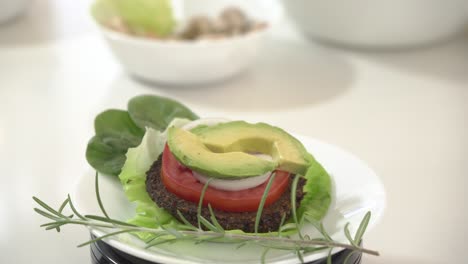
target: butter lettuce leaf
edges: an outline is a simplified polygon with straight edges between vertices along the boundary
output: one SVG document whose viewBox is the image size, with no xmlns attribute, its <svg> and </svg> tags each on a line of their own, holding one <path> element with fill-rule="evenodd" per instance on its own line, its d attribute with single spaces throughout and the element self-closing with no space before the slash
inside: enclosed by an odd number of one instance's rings
<svg viewBox="0 0 468 264">
<path fill-rule="evenodd" d="M 126 160 L 119 177 L 125 193 L 130 202 L 136 202 L 136 216 L 128 221 L 131 223 L 140 226 L 154 228 L 170 222 L 174 220 L 173 216 L 163 209 L 159 208 L 151 199 L 146 190 L 146 173 L 154 162 L 156 161 L 163 151 L 167 137 L 167 130 L 161 132 L 151 128 L 147 128 L 146 132 L 141 142 L 137 147 L 128 149 L 126 156 Z M 175 118 L 167 127 L 175 126 L 179 127 L 184 125 L 191 120 Z M 143 238 L 142 234 L 139 236 Z"/>
<path fill-rule="evenodd" d="M 91 13 L 95 20 L 104 25 L 110 24 L 113 20 L 118 19 L 124 23 L 133 33 L 145 35 L 148 34 L 155 35 L 159 37 L 164 37 L 169 35 L 173 32 L 175 25 L 175 21 L 170 0 L 96 0 L 91 9 Z"/>
<path fill-rule="evenodd" d="M 310 165 L 304 177 L 308 180 L 303 188 L 304 192 L 306 193 L 301 202 L 297 212 L 298 212 L 299 219 L 310 219 L 314 221 L 320 221 L 327 213 L 331 202 L 332 196 L 331 192 L 332 188 L 332 182 L 330 176 L 320 163 L 309 153 L 306 157 Z"/>
</svg>

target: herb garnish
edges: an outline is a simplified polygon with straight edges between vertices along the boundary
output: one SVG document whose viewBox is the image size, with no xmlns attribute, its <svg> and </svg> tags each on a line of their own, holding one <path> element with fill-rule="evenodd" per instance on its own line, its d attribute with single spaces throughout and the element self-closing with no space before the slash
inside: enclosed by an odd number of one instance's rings
<svg viewBox="0 0 468 264">
<path fill-rule="evenodd" d="M 326 231 L 322 223 L 308 219 L 324 237 L 318 238 L 311 238 L 307 235 L 300 234 L 300 239 L 283 236 L 282 232 L 288 224 L 282 225 L 279 230 L 277 235 L 238 233 L 227 233 L 218 223 L 210 205 L 208 205 L 211 214 L 210 221 L 198 214 L 199 226 L 195 227 L 186 220 L 180 212 L 177 212 L 183 223 L 169 226 L 162 225 L 158 228 L 146 228 L 113 219 L 108 216 L 101 199 L 99 189 L 99 175 L 96 171 L 95 186 L 96 197 L 103 216 L 91 215 L 82 215 L 76 209 L 69 194 L 57 211 L 37 197 L 32 198 L 41 208 L 34 208 L 35 212 L 53 221 L 40 225 L 47 230 L 55 229 L 60 233 L 60 227 L 67 225 L 80 225 L 90 228 L 109 230 L 107 234 L 78 245 L 79 248 L 107 238 L 125 233 L 131 233 L 144 232 L 152 234 L 152 238 L 146 241 L 148 248 L 158 245 L 179 240 L 187 240 L 192 241 L 196 244 L 207 242 L 214 242 L 219 241 L 237 243 L 237 249 L 250 243 L 258 245 L 264 248 L 261 257 L 262 264 L 266 262 L 266 255 L 270 249 L 284 250 L 293 252 L 302 264 L 304 260 L 304 254 L 321 251 L 328 249 L 327 263 L 331 263 L 331 253 L 334 248 L 343 248 L 353 250 L 346 258 L 345 263 L 354 254 L 358 252 L 378 256 L 379 252 L 361 247 L 360 244 L 372 214 L 368 211 L 363 218 L 353 239 L 348 229 L 349 223 L 345 225 L 344 232 L 350 244 L 334 241 Z M 62 212 L 67 207 L 74 213 L 68 216 Z M 297 218 L 293 216 L 294 225 L 299 228 L 300 224 Z M 294 180 L 293 189 L 297 189 L 297 180 Z M 261 212 L 257 217 L 256 222 L 260 222 Z M 281 223 L 285 223 L 283 218 Z"/>
</svg>

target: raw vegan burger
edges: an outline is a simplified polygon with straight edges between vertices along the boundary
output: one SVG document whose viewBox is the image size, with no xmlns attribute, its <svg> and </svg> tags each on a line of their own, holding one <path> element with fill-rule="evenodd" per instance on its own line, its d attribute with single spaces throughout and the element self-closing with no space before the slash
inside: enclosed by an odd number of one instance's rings
<svg viewBox="0 0 468 264">
<path fill-rule="evenodd" d="M 129 222 L 137 225 L 150 227 L 187 221 L 196 227 L 200 216 L 210 220 L 214 216 L 223 229 L 241 231 L 249 233 L 257 232 L 261 233 L 278 231 L 280 225 L 291 221 L 293 205 L 295 205 L 299 222 L 306 218 L 319 220 L 326 214 L 330 201 L 330 177 L 323 168 L 296 138 L 279 128 L 263 123 L 252 124 L 242 121 L 214 121 L 210 119 L 202 119 L 194 121 L 175 119 L 168 127 L 166 131 L 161 132 L 148 128 L 140 146 L 128 150 L 127 159 L 119 176 L 128 198 L 137 202 L 137 216 Z M 256 230 L 256 220 L 259 207 L 261 208 L 261 217 Z M 293 189 L 293 179 L 299 174 L 298 181 Z M 203 204 L 199 212 L 200 200 Z"/>
</svg>

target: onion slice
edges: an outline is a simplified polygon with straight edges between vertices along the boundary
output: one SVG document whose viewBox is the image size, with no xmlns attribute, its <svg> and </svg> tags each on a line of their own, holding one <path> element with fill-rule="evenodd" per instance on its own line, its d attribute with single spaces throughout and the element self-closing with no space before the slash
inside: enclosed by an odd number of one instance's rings
<svg viewBox="0 0 468 264">
<path fill-rule="evenodd" d="M 243 179 L 233 180 L 217 179 L 213 179 L 210 181 L 209 186 L 218 189 L 228 191 L 238 191 L 253 188 L 258 186 L 262 184 L 269 179 L 269 178 L 272 173 L 273 172 L 269 172 L 263 175 L 251 177 Z M 194 177 L 199 181 L 204 184 L 211 178 L 206 176 L 205 176 L 194 171 L 192 171 Z"/>
<path fill-rule="evenodd" d="M 257 176 L 240 179 L 233 180 L 223 179 L 213 179 L 209 182 L 209 186 L 218 189 L 228 191 L 238 191 L 256 187 L 262 184 L 268 180 L 272 173 L 273 172 L 268 172 L 264 174 Z M 192 171 L 193 176 L 199 181 L 204 184 L 212 177 L 209 177 L 194 171 Z M 271 160 L 271 156 L 263 154 L 251 154 L 268 160 Z"/>
</svg>

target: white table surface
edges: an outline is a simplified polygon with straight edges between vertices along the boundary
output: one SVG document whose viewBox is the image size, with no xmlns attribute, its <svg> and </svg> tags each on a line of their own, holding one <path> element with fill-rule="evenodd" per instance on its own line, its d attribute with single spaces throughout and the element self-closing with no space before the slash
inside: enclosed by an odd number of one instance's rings
<svg viewBox="0 0 468 264">
<path fill-rule="evenodd" d="M 181 89 L 140 84 L 128 77 L 111 55 L 87 15 L 87 1 L 37 0 L 20 20 L 0 27 L 0 263 L 90 263 L 89 249 L 74 247 L 88 238 L 86 229 L 78 227 L 64 228 L 61 234 L 43 231 L 39 226 L 45 220 L 33 212 L 33 194 L 57 206 L 74 187 L 74 182 L 88 168 L 84 155 L 87 141 L 93 134 L 93 117 L 106 108 L 123 108 L 131 96 L 144 93 L 166 95 L 181 101 L 201 115 L 209 113 L 251 120 L 262 120 L 345 148 L 367 162 L 380 176 L 387 190 L 388 204 L 384 217 L 377 227 L 365 236 L 365 246 L 381 251 L 382 257 L 364 257 L 364 263 L 413 263 L 417 264 L 446 263 L 466 263 L 468 248 L 468 198 L 466 194 L 468 176 L 468 33 L 443 44 L 418 50 L 386 53 L 345 51 L 308 42 L 287 25 L 275 28 L 258 61 L 250 71 L 227 83 L 192 89 Z"/>
</svg>

